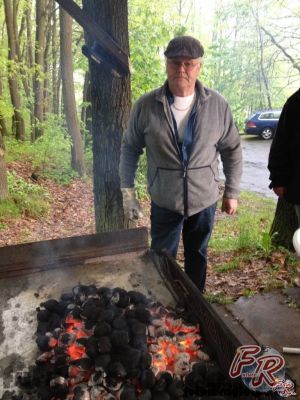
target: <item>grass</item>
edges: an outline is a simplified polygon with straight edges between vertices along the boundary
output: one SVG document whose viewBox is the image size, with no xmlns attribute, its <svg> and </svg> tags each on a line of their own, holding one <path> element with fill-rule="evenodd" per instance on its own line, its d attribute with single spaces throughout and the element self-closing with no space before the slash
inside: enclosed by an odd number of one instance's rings
<svg viewBox="0 0 300 400">
<path fill-rule="evenodd" d="M 209 245 L 210 254 L 209 259 L 213 273 L 210 278 L 214 278 L 214 273 L 219 274 L 213 287 L 213 294 L 208 295 L 209 301 L 225 304 L 231 299 L 236 299 L 240 296 L 251 297 L 260 292 L 269 292 L 280 289 L 294 286 L 295 279 L 299 276 L 300 268 L 300 259 L 288 250 L 284 248 L 276 247 L 272 244 L 272 238 L 269 233 L 274 217 L 276 205 L 274 200 L 261 197 L 253 193 L 243 192 L 240 197 L 238 212 L 234 217 L 222 214 L 221 218 L 217 218 Z"/>
<path fill-rule="evenodd" d="M 222 293 L 205 293 L 204 296 L 206 300 L 210 303 L 216 303 L 224 305 L 233 303 L 234 302 L 234 298 L 230 296 L 226 295 Z"/>
<path fill-rule="evenodd" d="M 239 268 L 240 263 L 240 259 L 238 258 L 236 259 L 234 259 L 226 263 L 217 265 L 214 265 L 213 268 L 215 272 L 226 272 L 234 270 Z"/>
<path fill-rule="evenodd" d="M 271 238 L 268 233 L 273 219 L 276 205 L 274 200 L 261 197 L 252 193 L 242 192 L 240 198 L 238 212 L 236 216 L 226 216 L 215 224 L 214 231 L 210 243 L 210 248 L 216 252 L 231 251 L 245 249 L 259 249 L 267 253 L 271 250 Z"/>
<path fill-rule="evenodd" d="M 292 285 L 300 270 L 300 261 L 285 249 L 275 249 L 272 244 L 272 238 L 269 234 L 271 224 L 273 220 L 276 204 L 274 200 L 262 197 L 252 193 L 242 192 L 240 197 L 238 212 L 235 216 L 228 216 L 223 213 L 221 218 L 217 218 L 209 245 L 209 258 L 214 260 L 212 267 L 214 275 L 221 274 L 221 281 L 225 283 L 226 289 L 216 282 L 214 286 L 217 290 L 212 294 L 206 294 L 208 301 L 227 304 L 233 301 L 236 296 L 242 295 L 249 297 L 261 290 L 268 291 Z M 7 163 L 13 162 L 30 162 L 34 171 L 43 176 L 64 184 L 70 183 L 75 175 L 70 166 L 70 141 L 58 120 L 49 120 L 44 135 L 33 144 L 26 142 L 21 143 L 11 139 L 6 139 Z M 42 186 L 8 172 L 9 196 L 6 200 L 0 202 L 0 230 L 5 229 L 11 218 L 26 216 L 38 219 L 48 214 L 51 199 L 50 195 Z M 139 198 L 148 199 L 146 177 L 146 159 L 144 154 L 140 160 L 139 167 L 137 173 L 136 186 Z M 250 271 L 251 277 L 249 281 L 245 279 Z M 277 251 L 279 257 L 273 257 Z"/>
<path fill-rule="evenodd" d="M 253 297 L 256 293 L 255 291 L 249 288 L 245 288 L 243 291 L 243 296 L 248 298 Z"/>
</svg>

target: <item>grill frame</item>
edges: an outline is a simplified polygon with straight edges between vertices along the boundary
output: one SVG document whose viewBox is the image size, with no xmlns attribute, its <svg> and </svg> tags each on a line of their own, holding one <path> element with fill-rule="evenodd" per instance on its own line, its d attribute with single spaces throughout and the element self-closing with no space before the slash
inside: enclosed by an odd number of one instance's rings
<svg viewBox="0 0 300 400">
<path fill-rule="evenodd" d="M 192 310 L 195 314 L 200 324 L 201 335 L 204 339 L 204 341 L 212 351 L 214 357 L 225 376 L 227 376 L 237 348 L 242 345 L 259 344 L 255 339 L 244 333 L 235 335 L 229 327 L 224 322 L 198 289 L 188 277 L 173 257 L 166 251 L 157 252 L 150 250 L 149 253 L 151 258 L 166 286 L 177 300 L 178 302 L 182 303 L 187 310 Z M 282 399 L 280 396 L 273 392 L 266 393 L 250 392 L 246 397 L 241 397 L 249 400 L 258 398 L 261 400 Z M 244 383 L 242 382 L 241 378 L 233 379 L 233 387 L 242 393 L 245 389 Z M 246 336 L 248 342 L 242 342 Z"/>
<path fill-rule="evenodd" d="M 136 228 L 136 229 L 70 238 L 52 240 L 0 248 L 0 286 L 5 287 L 5 279 L 17 278 L 17 282 L 22 282 L 22 278 L 29 279 L 28 274 L 38 274 L 49 270 L 62 269 L 72 272 L 72 267 L 78 268 L 99 261 L 110 262 L 114 256 L 122 257 L 129 253 L 139 255 L 144 253 L 146 258 L 150 258 L 164 285 L 177 303 L 182 304 L 196 315 L 200 324 L 201 334 L 213 353 L 215 359 L 223 371 L 224 375 L 227 375 L 237 347 L 243 344 L 252 344 L 248 342 L 245 343 L 226 325 L 184 272 L 177 262 L 166 252 L 158 253 L 148 249 L 148 232 L 146 228 Z M 279 399 L 279 396 L 273 393 L 264 394 L 255 392 L 246 397 L 250 399 L 255 398 L 264 399 Z M 245 387 L 240 378 L 234 380 L 234 384 L 244 391 Z"/>
</svg>

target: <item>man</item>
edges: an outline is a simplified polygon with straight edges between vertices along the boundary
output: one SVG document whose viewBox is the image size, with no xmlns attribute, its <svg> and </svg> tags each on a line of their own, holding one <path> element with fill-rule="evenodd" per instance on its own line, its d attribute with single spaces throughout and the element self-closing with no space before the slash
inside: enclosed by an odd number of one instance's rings
<svg viewBox="0 0 300 400">
<path fill-rule="evenodd" d="M 295 210 L 298 218 L 299 228 L 300 226 L 300 90 L 297 90 L 286 102 L 281 113 L 275 136 L 271 145 L 269 156 L 268 167 L 270 174 L 270 187 L 279 198 L 285 198 L 285 200 L 295 205 Z"/>
<path fill-rule="evenodd" d="M 185 271 L 197 287 L 203 292 L 205 286 L 207 259 L 207 246 L 212 230 L 217 201 L 219 196 L 218 177 L 218 155 L 221 154 L 226 179 L 222 210 L 231 215 L 235 214 L 237 207 L 237 199 L 242 166 L 242 159 L 239 135 L 236 130 L 228 104 L 218 93 L 204 87 L 197 78 L 201 70 L 204 50 L 200 42 L 191 36 L 179 36 L 170 41 L 165 52 L 167 80 L 162 87 L 142 96 L 134 105 L 129 122 L 128 128 L 123 137 L 120 165 L 120 173 L 124 212 L 130 218 L 139 218 L 141 214 L 134 190 L 134 179 L 139 156 L 146 147 L 148 188 L 151 198 L 151 248 L 155 250 L 167 249 L 175 258 L 181 233 L 184 245 Z"/>
</svg>

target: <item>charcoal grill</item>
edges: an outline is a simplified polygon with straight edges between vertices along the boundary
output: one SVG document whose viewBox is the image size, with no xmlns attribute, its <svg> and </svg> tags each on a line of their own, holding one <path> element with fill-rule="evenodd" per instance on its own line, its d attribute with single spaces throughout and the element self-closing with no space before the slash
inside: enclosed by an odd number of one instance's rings
<svg viewBox="0 0 300 400">
<path fill-rule="evenodd" d="M 35 341 L 36 319 L 36 309 L 42 301 L 52 298 L 56 298 L 79 283 L 84 284 L 92 284 L 111 287 L 120 286 L 127 290 L 137 290 L 166 306 L 173 307 L 180 303 L 197 317 L 200 324 L 201 334 L 222 370 L 227 375 L 237 347 L 250 342 L 242 343 L 232 330 L 228 328 L 175 261 L 166 252 L 156 253 L 148 249 L 148 233 L 146 228 L 130 229 L 130 230 L 47 241 L 0 248 L 0 399 L 6 391 L 19 390 L 16 386 L 16 376 L 25 372 L 34 362 L 38 352 Z M 254 393 L 253 398 L 267 399 L 278 398 L 274 393 L 263 394 Z M 235 379 L 235 384 L 244 387 L 241 381 Z M 247 398 L 251 399 L 252 393 Z"/>
</svg>

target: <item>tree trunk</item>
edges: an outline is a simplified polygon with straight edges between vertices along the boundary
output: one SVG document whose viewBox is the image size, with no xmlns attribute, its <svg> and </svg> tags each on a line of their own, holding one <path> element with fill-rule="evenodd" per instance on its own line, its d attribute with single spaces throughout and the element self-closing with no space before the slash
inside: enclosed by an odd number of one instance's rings
<svg viewBox="0 0 300 400">
<path fill-rule="evenodd" d="M 25 15 L 25 11 L 22 16 L 20 29 L 18 32 L 17 10 L 17 4 L 15 0 L 13 2 L 13 18 L 14 36 L 16 39 L 15 43 L 16 47 L 16 58 L 19 64 L 19 72 L 21 76 L 24 90 L 27 100 L 31 95 L 31 91 L 29 85 L 28 85 L 26 68 L 24 68 L 25 61 L 24 63 L 22 63 L 24 54 L 24 51 L 22 55 L 22 53 L 20 47 L 20 43 L 23 42 L 22 37 L 25 25 L 26 16 Z"/>
<path fill-rule="evenodd" d="M 34 64 L 33 48 L 32 39 L 32 32 L 31 13 L 32 9 L 31 11 L 32 6 L 31 2 L 28 2 L 26 10 L 26 38 L 27 54 L 28 64 L 29 68 L 33 68 Z"/>
<path fill-rule="evenodd" d="M 273 222 L 270 230 L 270 234 L 272 237 L 272 243 L 277 246 L 281 246 L 289 249 L 293 249 L 292 241 L 293 235 L 295 231 L 298 227 L 298 222 L 294 207 L 291 203 L 289 203 L 282 199 L 278 199 L 277 205 Z"/>
<path fill-rule="evenodd" d="M 52 9 L 49 7 L 47 7 L 47 14 L 46 35 L 46 39 L 44 55 L 44 77 L 45 75 L 44 84 L 44 91 L 43 98 L 44 96 L 43 107 L 43 113 L 44 117 L 43 117 L 45 120 L 45 115 L 51 111 L 50 101 L 49 84 L 50 86 L 49 77 L 50 61 L 49 61 L 51 42 L 52 29 L 51 27 L 52 13 Z"/>
<path fill-rule="evenodd" d="M 2 135 L 0 130 L 0 200 L 4 200 L 7 197 L 8 193 L 7 176 L 6 169 L 6 165 L 4 156 L 5 152 L 4 144 Z"/>
<path fill-rule="evenodd" d="M 32 7 L 32 3 L 28 2 L 25 12 L 26 14 L 26 58 L 28 67 L 31 72 L 34 66 L 33 44 L 32 41 L 32 24 L 31 17 Z M 30 97 L 27 99 L 29 103 L 30 111 L 30 125 L 31 137 L 32 135 L 32 131 L 34 128 L 34 103 L 33 94 L 34 80 L 31 73 L 27 79 L 28 85 L 30 88 Z"/>
<path fill-rule="evenodd" d="M 35 123 L 34 128 L 32 132 L 32 142 L 42 135 L 43 131 L 42 125 L 43 121 L 44 101 L 44 85 L 43 81 L 44 61 L 45 37 L 46 17 L 46 13 L 45 0 L 37 0 L 36 3 L 36 29 L 35 52 L 35 66 L 34 89 L 34 113 Z"/>
<path fill-rule="evenodd" d="M 62 88 L 64 109 L 69 133 L 72 139 L 72 168 L 79 173 L 80 176 L 83 176 L 85 172 L 83 146 L 80 129 L 80 125 L 76 109 L 73 75 L 72 35 L 72 18 L 60 7 L 60 56 L 62 79 Z"/>
<path fill-rule="evenodd" d="M 25 123 L 20 111 L 21 107 L 21 98 L 19 93 L 19 89 L 17 80 L 15 77 L 16 73 L 11 70 L 11 64 L 9 64 L 9 85 L 11 100 L 14 109 L 13 124 L 13 132 L 15 133 L 16 139 L 21 140 L 25 140 Z M 17 58 L 16 47 L 16 39 L 14 31 L 13 22 L 13 15 L 14 13 L 11 6 L 12 6 L 11 0 L 4 0 L 5 16 L 7 31 L 9 50 L 8 59 L 16 62 Z"/>
<path fill-rule="evenodd" d="M 2 138 L 3 137 L 8 135 L 8 133 L 4 117 L 1 112 L 1 109 L 0 111 L 0 137 L 2 134 Z M 1 99 L 3 92 L 2 79 L 0 76 L 0 97 Z"/>
<path fill-rule="evenodd" d="M 83 102 L 84 104 L 81 111 L 81 122 L 85 132 L 84 135 L 85 138 L 84 143 L 85 148 L 90 144 L 91 144 L 92 139 L 91 138 L 91 133 L 92 129 L 91 124 L 92 117 L 91 116 L 91 104 L 86 104 L 91 102 L 91 90 L 90 75 L 88 70 L 85 74 L 83 92 Z"/>
<path fill-rule="evenodd" d="M 60 85 L 60 65 L 58 61 L 59 45 L 57 38 L 58 34 L 57 25 L 57 21 L 56 2 L 53 0 L 52 3 L 52 21 L 53 19 L 52 28 L 52 36 L 51 34 L 52 46 L 52 99 L 53 97 L 52 106 L 52 110 L 57 116 L 59 113 L 59 107 L 60 101 L 59 103 Z"/>
<path fill-rule="evenodd" d="M 97 232 L 109 231 L 124 228 L 124 221 L 118 169 L 122 134 L 125 129 L 128 120 L 130 107 L 130 76 L 119 78 L 112 75 L 110 71 L 90 60 L 92 117 L 94 192 L 96 227 Z M 90 0 L 83 0 L 83 8 L 95 21 L 99 26 L 114 38 L 126 52 L 129 52 L 128 27 L 128 17 L 127 0 L 104 0 L 100 1 Z M 91 39 L 87 37 L 87 44 L 92 45 Z"/>
</svg>

